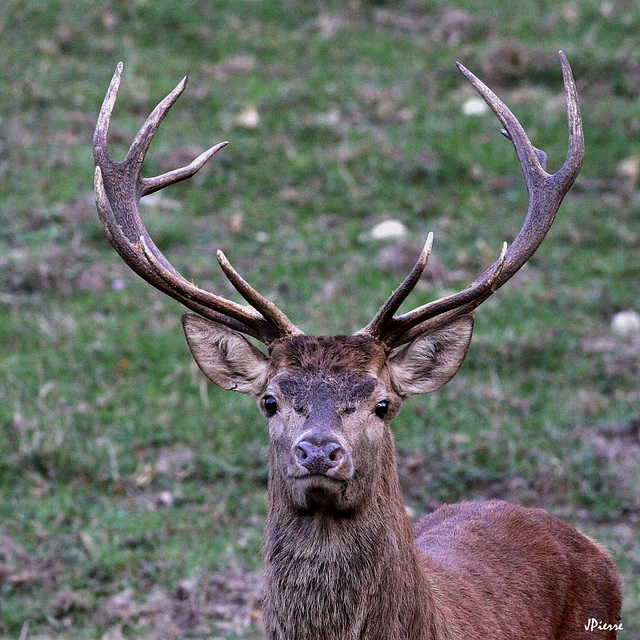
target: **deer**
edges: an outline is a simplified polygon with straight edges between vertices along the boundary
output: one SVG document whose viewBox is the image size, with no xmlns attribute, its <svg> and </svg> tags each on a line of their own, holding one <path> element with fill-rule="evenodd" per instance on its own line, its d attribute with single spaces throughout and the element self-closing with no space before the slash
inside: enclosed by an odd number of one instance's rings
<svg viewBox="0 0 640 640">
<path fill-rule="evenodd" d="M 530 200 L 524 224 L 510 247 L 505 242 L 497 260 L 465 289 L 398 315 L 399 308 L 418 282 L 430 256 L 433 237 L 430 233 L 414 268 L 366 326 L 352 335 L 307 336 L 280 309 L 251 286 L 219 250 L 216 257 L 226 278 L 248 304 L 241 304 L 200 288 L 181 275 L 154 244 L 140 216 L 140 198 L 193 175 L 227 143 L 212 146 L 188 165 L 153 178 L 141 177 L 141 168 L 153 138 L 167 112 L 183 92 L 187 77 L 151 112 L 122 161 L 112 160 L 108 148 L 108 130 L 124 67 L 119 62 L 99 114 L 93 141 L 96 206 L 106 236 L 127 265 L 147 282 L 191 310 L 181 319 L 188 346 L 203 374 L 219 387 L 251 396 L 268 422 L 269 438 L 268 512 L 264 530 L 264 624 L 268 640 L 544 640 L 613 639 L 621 627 L 621 579 L 609 553 L 598 543 L 546 511 L 497 500 L 464 502 L 440 506 L 413 526 L 403 502 L 391 423 L 408 397 L 438 390 L 458 372 L 470 345 L 476 308 L 520 270 L 543 242 L 564 197 L 578 176 L 584 154 L 584 140 L 576 85 L 567 58 L 560 52 L 569 127 L 568 153 L 562 167 L 554 174 L 546 173 L 546 154 L 532 145 L 521 124 L 495 93 L 461 64 L 456 65 L 494 113 L 517 154 Z"/>
</svg>

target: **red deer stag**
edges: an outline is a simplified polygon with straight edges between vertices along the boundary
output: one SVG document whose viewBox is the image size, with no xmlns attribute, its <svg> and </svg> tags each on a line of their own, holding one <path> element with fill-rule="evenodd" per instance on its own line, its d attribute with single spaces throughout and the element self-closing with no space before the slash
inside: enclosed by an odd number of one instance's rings
<svg viewBox="0 0 640 640">
<path fill-rule="evenodd" d="M 99 115 L 94 140 L 96 198 L 100 219 L 112 246 L 140 277 L 195 312 L 182 317 L 191 353 L 206 376 L 220 387 L 251 395 L 268 420 L 270 436 L 268 510 L 264 545 L 265 571 L 264 622 L 269 640 L 530 640 L 615 638 L 620 624 L 620 579 L 609 555 L 601 546 L 540 509 L 529 509 L 499 501 L 473 502 L 444 506 L 422 519 L 413 531 L 402 501 L 390 423 L 408 396 L 437 390 L 454 376 L 463 361 L 471 339 L 474 310 L 525 264 L 543 241 L 563 198 L 579 172 L 585 148 L 576 89 L 568 62 L 561 52 L 569 122 L 569 149 L 565 163 L 555 175 L 545 172 L 546 155 L 533 147 L 519 122 L 495 94 L 463 66 L 458 67 L 498 117 L 518 156 L 530 198 L 526 220 L 514 243 L 477 280 L 460 292 L 396 316 L 397 310 L 420 278 L 431 250 L 431 235 L 410 274 L 367 326 L 352 336 L 312 337 L 304 335 L 279 309 L 250 286 L 218 251 L 218 260 L 225 275 L 249 305 L 241 305 L 195 286 L 176 271 L 149 237 L 139 212 L 139 198 L 194 175 L 226 142 L 210 148 L 189 165 L 154 178 L 139 176 L 147 150 L 164 116 L 184 90 L 186 78 L 156 107 L 137 135 L 124 161 L 116 162 L 108 154 L 107 133 L 123 69 L 118 65 Z M 266 345 L 264 353 L 242 335 L 251 336 Z"/>
</svg>

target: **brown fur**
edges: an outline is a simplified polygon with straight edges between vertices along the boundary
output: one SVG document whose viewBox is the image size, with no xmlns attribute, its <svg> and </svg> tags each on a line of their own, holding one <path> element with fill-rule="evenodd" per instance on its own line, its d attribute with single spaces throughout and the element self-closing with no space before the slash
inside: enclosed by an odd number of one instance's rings
<svg viewBox="0 0 640 640">
<path fill-rule="evenodd" d="M 621 593 L 619 574 L 603 547 L 540 509 L 528 509 L 498 501 L 464 503 L 442 507 L 419 522 L 414 533 L 402 501 L 397 472 L 395 447 L 389 425 L 407 395 L 437 388 L 455 374 L 467 350 L 472 322 L 463 318 L 436 332 L 416 339 L 408 348 L 390 357 L 381 345 L 365 337 L 312 338 L 300 336 L 276 343 L 269 359 L 222 326 L 195 317 L 184 320 L 189 343 L 203 371 L 219 385 L 252 394 L 270 419 L 269 507 L 265 533 L 265 624 L 268 640 L 565 640 L 614 640 L 616 631 L 584 630 L 591 618 L 612 626 L 620 623 Z M 340 444 L 345 457 L 336 468 L 311 476 L 297 465 L 294 453 L 300 440 L 322 436 Z M 382 419 L 376 412 L 381 399 L 388 403 L 389 411 Z M 277 402 L 277 413 L 267 413 L 265 397 Z"/>
<path fill-rule="evenodd" d="M 272 365 L 275 370 L 296 369 L 325 369 L 339 371 L 363 372 L 368 371 L 380 371 L 386 359 L 386 352 L 383 346 L 366 337 L 354 335 L 355 336 L 333 336 L 323 337 L 299 336 L 275 343 L 271 352 Z"/>
<path fill-rule="evenodd" d="M 436 612 L 452 638 L 500 638 L 563 639 L 615 639 L 616 632 L 586 631 L 584 627 L 592 617 L 612 624 L 620 622 L 621 588 L 619 575 L 608 552 L 572 527 L 540 509 L 528 509 L 500 501 L 449 504 L 424 518 L 416 527 L 416 545 L 423 557 L 433 585 L 437 583 Z M 458 615 L 465 609 L 473 613 L 467 616 Z"/>
</svg>

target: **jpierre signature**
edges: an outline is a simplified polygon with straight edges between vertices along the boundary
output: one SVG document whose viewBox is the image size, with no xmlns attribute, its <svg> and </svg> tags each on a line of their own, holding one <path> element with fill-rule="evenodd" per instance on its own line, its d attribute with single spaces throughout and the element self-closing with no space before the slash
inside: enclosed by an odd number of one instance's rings
<svg viewBox="0 0 640 640">
<path fill-rule="evenodd" d="M 590 618 L 587 623 L 584 627 L 586 631 L 616 631 L 623 630 L 623 626 L 621 622 L 614 624 L 607 623 L 600 621 L 595 618 Z"/>
</svg>

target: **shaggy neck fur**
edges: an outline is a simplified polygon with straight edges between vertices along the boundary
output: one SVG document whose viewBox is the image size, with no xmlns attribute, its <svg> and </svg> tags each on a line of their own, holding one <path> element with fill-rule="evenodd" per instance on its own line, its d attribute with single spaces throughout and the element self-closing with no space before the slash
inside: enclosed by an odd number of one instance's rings
<svg viewBox="0 0 640 640">
<path fill-rule="evenodd" d="M 268 513 L 265 543 L 265 623 L 268 640 L 432 640 L 435 636 L 432 618 L 432 600 L 418 554 L 413 542 L 413 531 L 403 506 L 395 464 L 395 451 L 390 433 L 382 457 L 381 486 L 375 488 L 369 501 L 359 511 L 345 514 L 316 511 L 300 513 L 284 501 L 283 478 L 273 471 L 270 476 Z"/>
</svg>

